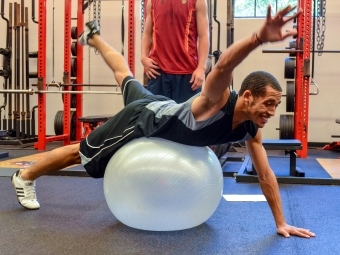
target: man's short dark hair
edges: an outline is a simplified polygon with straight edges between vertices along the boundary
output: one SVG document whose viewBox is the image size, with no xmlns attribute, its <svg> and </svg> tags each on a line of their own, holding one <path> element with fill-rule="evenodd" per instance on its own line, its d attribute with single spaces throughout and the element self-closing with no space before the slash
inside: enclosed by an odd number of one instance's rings
<svg viewBox="0 0 340 255">
<path fill-rule="evenodd" d="M 282 93 L 282 89 L 279 83 L 275 77 L 269 73 L 264 71 L 256 71 L 251 73 L 242 81 L 241 87 L 238 93 L 239 96 L 243 95 L 243 94 L 246 90 L 250 90 L 251 92 L 254 97 L 258 97 L 265 96 L 266 92 L 266 87 L 269 86 L 273 88 L 275 90 Z"/>
</svg>

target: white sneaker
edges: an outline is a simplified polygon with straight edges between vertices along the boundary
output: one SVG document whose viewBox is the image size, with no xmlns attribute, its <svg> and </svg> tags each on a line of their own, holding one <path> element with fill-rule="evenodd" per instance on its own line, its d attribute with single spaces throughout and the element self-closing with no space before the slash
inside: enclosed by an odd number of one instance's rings
<svg viewBox="0 0 340 255">
<path fill-rule="evenodd" d="M 96 21 L 89 21 L 91 22 L 87 22 L 84 27 L 84 31 L 82 33 L 79 37 L 78 40 L 81 45 L 88 45 L 88 40 L 89 38 L 93 38 L 94 35 L 97 34 L 99 35 L 100 33 L 100 29 Z"/>
<path fill-rule="evenodd" d="M 24 181 L 20 176 L 20 170 L 17 171 L 17 172 L 13 174 L 11 178 L 13 186 L 15 189 L 17 196 L 18 201 L 20 205 L 28 209 L 34 210 L 35 209 L 39 209 L 40 205 L 38 201 L 37 202 L 35 187 L 35 181 Z"/>
</svg>

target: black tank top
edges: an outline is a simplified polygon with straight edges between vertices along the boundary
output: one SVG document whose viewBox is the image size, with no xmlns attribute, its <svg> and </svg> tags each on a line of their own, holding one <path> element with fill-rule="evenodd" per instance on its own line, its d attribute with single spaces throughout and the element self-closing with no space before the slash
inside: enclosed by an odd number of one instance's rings
<svg viewBox="0 0 340 255">
<path fill-rule="evenodd" d="M 199 94 L 194 96 L 186 102 L 177 105 L 173 100 L 150 102 L 142 112 L 137 122 L 136 128 L 140 130 L 147 137 L 157 137 L 167 139 L 176 142 L 193 146 L 207 146 L 215 144 L 221 144 L 229 142 L 239 142 L 251 139 L 255 136 L 258 130 L 257 126 L 250 120 L 246 121 L 241 124 L 234 130 L 232 130 L 232 122 L 235 106 L 238 96 L 235 91 L 231 91 L 229 99 L 223 107 L 214 115 L 203 121 L 196 121 L 191 111 L 191 105 L 193 101 Z"/>
</svg>

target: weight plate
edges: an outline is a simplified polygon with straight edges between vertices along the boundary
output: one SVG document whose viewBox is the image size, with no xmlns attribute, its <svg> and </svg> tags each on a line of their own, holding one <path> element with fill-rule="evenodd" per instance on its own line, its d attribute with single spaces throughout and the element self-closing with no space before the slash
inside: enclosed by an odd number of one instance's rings
<svg viewBox="0 0 340 255">
<path fill-rule="evenodd" d="M 71 38 L 75 40 L 79 39 L 78 38 L 77 33 L 77 27 L 72 27 L 71 30 Z"/>
<path fill-rule="evenodd" d="M 71 52 L 73 56 L 77 56 L 77 42 L 72 42 L 71 45 Z"/>
<path fill-rule="evenodd" d="M 71 61 L 71 75 L 72 77 L 76 77 L 77 75 L 77 63 L 76 58 L 73 58 Z"/>
<path fill-rule="evenodd" d="M 62 135 L 63 133 L 63 132 L 64 112 L 61 110 L 57 112 L 55 116 L 54 125 L 55 134 L 58 135 Z M 71 111 L 70 114 L 70 139 L 71 141 L 75 141 L 76 139 L 76 113 L 75 111 Z"/>
<path fill-rule="evenodd" d="M 295 85 L 294 81 L 287 81 L 286 90 L 286 112 L 294 112 L 295 110 Z"/>
<path fill-rule="evenodd" d="M 64 117 L 63 111 L 58 111 L 55 116 L 54 125 L 54 130 L 56 135 L 62 135 L 63 133 L 63 115 Z"/>
<path fill-rule="evenodd" d="M 76 111 L 72 111 L 70 112 L 71 116 L 70 131 L 70 139 L 71 141 L 75 141 L 76 139 Z"/>
<path fill-rule="evenodd" d="M 290 40 L 289 43 L 289 49 L 296 49 L 296 40 Z"/>
<path fill-rule="evenodd" d="M 296 63 L 295 58 L 285 58 L 285 63 L 284 74 L 284 78 L 287 79 L 295 79 L 295 69 Z"/>
<path fill-rule="evenodd" d="M 280 139 L 294 139 L 294 115 L 280 115 L 280 129 L 279 127 L 280 133 Z"/>
</svg>

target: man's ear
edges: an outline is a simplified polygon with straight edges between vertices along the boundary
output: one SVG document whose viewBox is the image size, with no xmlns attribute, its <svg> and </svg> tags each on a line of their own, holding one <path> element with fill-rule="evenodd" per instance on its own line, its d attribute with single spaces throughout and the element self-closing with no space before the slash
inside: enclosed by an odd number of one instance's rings
<svg viewBox="0 0 340 255">
<path fill-rule="evenodd" d="M 251 97 L 252 97 L 252 94 L 250 90 L 245 90 L 242 96 L 243 96 L 244 100 L 245 101 L 249 102 Z"/>
</svg>

